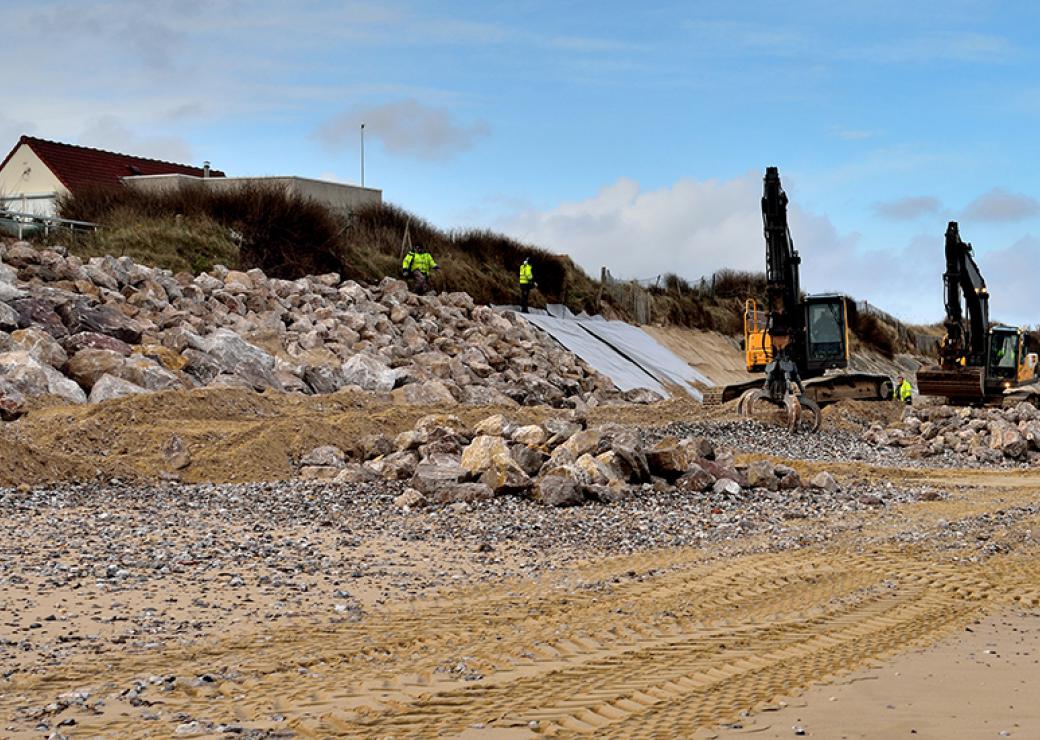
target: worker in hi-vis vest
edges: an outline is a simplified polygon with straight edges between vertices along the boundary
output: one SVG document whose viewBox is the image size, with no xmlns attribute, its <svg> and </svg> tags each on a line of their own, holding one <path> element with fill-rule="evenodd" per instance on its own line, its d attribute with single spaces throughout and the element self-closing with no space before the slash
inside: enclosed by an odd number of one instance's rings
<svg viewBox="0 0 1040 740">
<path fill-rule="evenodd" d="M 528 258 L 524 258 L 519 270 L 520 304 L 522 313 L 528 313 L 529 296 L 531 290 L 535 285 L 533 277 L 533 270 Z"/>
</svg>

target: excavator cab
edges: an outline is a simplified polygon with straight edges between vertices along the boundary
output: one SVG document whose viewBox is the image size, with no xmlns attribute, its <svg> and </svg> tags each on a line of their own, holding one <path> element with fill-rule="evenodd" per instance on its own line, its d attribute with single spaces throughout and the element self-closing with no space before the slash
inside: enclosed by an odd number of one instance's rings
<svg viewBox="0 0 1040 740">
<path fill-rule="evenodd" d="M 1017 381 L 1020 358 L 1021 332 L 1018 328 L 1003 326 L 995 326 L 989 329 L 987 369 L 986 377 L 995 381 L 1003 381 L 1009 385 Z"/>
<path fill-rule="evenodd" d="M 806 296 L 803 303 L 805 314 L 805 342 L 806 368 L 810 377 L 829 369 L 847 367 L 849 355 L 848 326 L 845 297 L 840 295 Z"/>
</svg>

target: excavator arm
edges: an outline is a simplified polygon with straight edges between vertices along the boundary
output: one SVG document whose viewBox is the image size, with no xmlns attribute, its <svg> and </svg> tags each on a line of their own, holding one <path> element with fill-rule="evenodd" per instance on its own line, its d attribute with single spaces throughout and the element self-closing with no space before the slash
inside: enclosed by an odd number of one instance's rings
<svg viewBox="0 0 1040 740">
<path fill-rule="evenodd" d="M 945 368 L 953 368 L 961 365 L 980 366 L 985 364 L 989 323 L 988 290 L 974 257 L 971 244 L 961 240 L 957 222 L 949 222 L 945 237 L 946 270 L 944 277 L 946 317 L 944 323 L 946 334 L 940 349 L 941 365 Z M 965 318 L 963 308 L 968 312 Z"/>
<path fill-rule="evenodd" d="M 788 198 L 781 185 L 778 168 L 768 167 L 765 174 L 762 204 L 762 213 L 766 252 L 767 299 L 769 317 L 768 331 L 772 338 L 785 337 L 796 340 L 802 327 L 803 317 L 800 308 L 800 258 L 794 246 L 787 220 L 787 210 Z"/>
</svg>

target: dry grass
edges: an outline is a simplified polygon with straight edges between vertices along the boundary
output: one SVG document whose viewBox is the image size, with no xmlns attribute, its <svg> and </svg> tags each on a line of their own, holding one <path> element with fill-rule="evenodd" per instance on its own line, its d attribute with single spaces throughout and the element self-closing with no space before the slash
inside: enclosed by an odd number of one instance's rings
<svg viewBox="0 0 1040 740">
<path fill-rule="evenodd" d="M 106 230 L 121 232 L 119 247 L 129 256 L 147 255 L 166 248 L 168 241 L 160 238 L 157 245 L 152 240 L 177 217 L 181 217 L 180 237 L 185 237 L 186 230 L 194 230 L 183 249 L 198 248 L 198 254 L 185 254 L 185 260 L 203 270 L 215 254 L 227 255 L 227 243 L 238 243 L 236 263 L 243 269 L 258 267 L 272 277 L 293 278 L 342 270 L 343 237 L 347 223 L 323 206 L 307 198 L 287 193 L 281 188 L 258 185 L 246 185 L 233 190 L 217 190 L 188 186 L 161 192 L 147 192 L 130 188 L 97 188 L 80 191 L 60 199 L 58 207 L 62 218 L 96 222 Z"/>
<path fill-rule="evenodd" d="M 203 216 L 180 218 L 168 215 L 146 219 L 117 211 L 107 218 L 105 228 L 87 236 L 80 236 L 69 246 L 73 252 L 84 258 L 107 255 L 131 257 L 137 262 L 178 272 L 199 273 L 210 269 L 217 263 L 233 268 L 239 267 L 239 250 L 226 228 Z"/>
</svg>

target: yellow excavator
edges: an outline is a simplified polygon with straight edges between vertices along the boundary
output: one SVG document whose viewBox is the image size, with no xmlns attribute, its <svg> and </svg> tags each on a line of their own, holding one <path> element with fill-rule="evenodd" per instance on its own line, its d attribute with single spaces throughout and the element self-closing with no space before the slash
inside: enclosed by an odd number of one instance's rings
<svg viewBox="0 0 1040 740">
<path fill-rule="evenodd" d="M 946 270 L 944 278 L 946 316 L 944 323 L 946 333 L 939 346 L 939 364 L 923 368 L 917 372 L 918 390 L 920 394 L 943 397 L 952 405 L 1012 405 L 1021 401 L 1037 403 L 1040 399 L 1037 372 L 1037 354 L 1029 351 L 1028 336 L 1021 328 L 989 323 L 989 293 L 973 254 L 972 244 L 962 241 L 957 222 L 949 222 L 945 237 Z"/>
<path fill-rule="evenodd" d="M 765 373 L 765 381 L 755 379 L 723 387 L 705 395 L 705 403 L 720 403 L 739 397 L 738 409 L 742 415 L 751 416 L 760 404 L 765 403 L 785 410 L 789 429 L 815 431 L 821 426 L 821 406 L 843 399 L 886 400 L 892 396 L 892 380 L 886 375 L 849 371 L 848 298 L 838 294 L 802 295 L 800 287 L 800 256 L 794 247 L 787 220 L 788 198 L 781 185 L 778 169 L 770 166 L 765 172 L 762 210 L 766 251 L 766 304 L 761 308 L 753 298 L 746 301 L 744 315 L 744 348 L 747 371 L 751 373 Z"/>
</svg>

